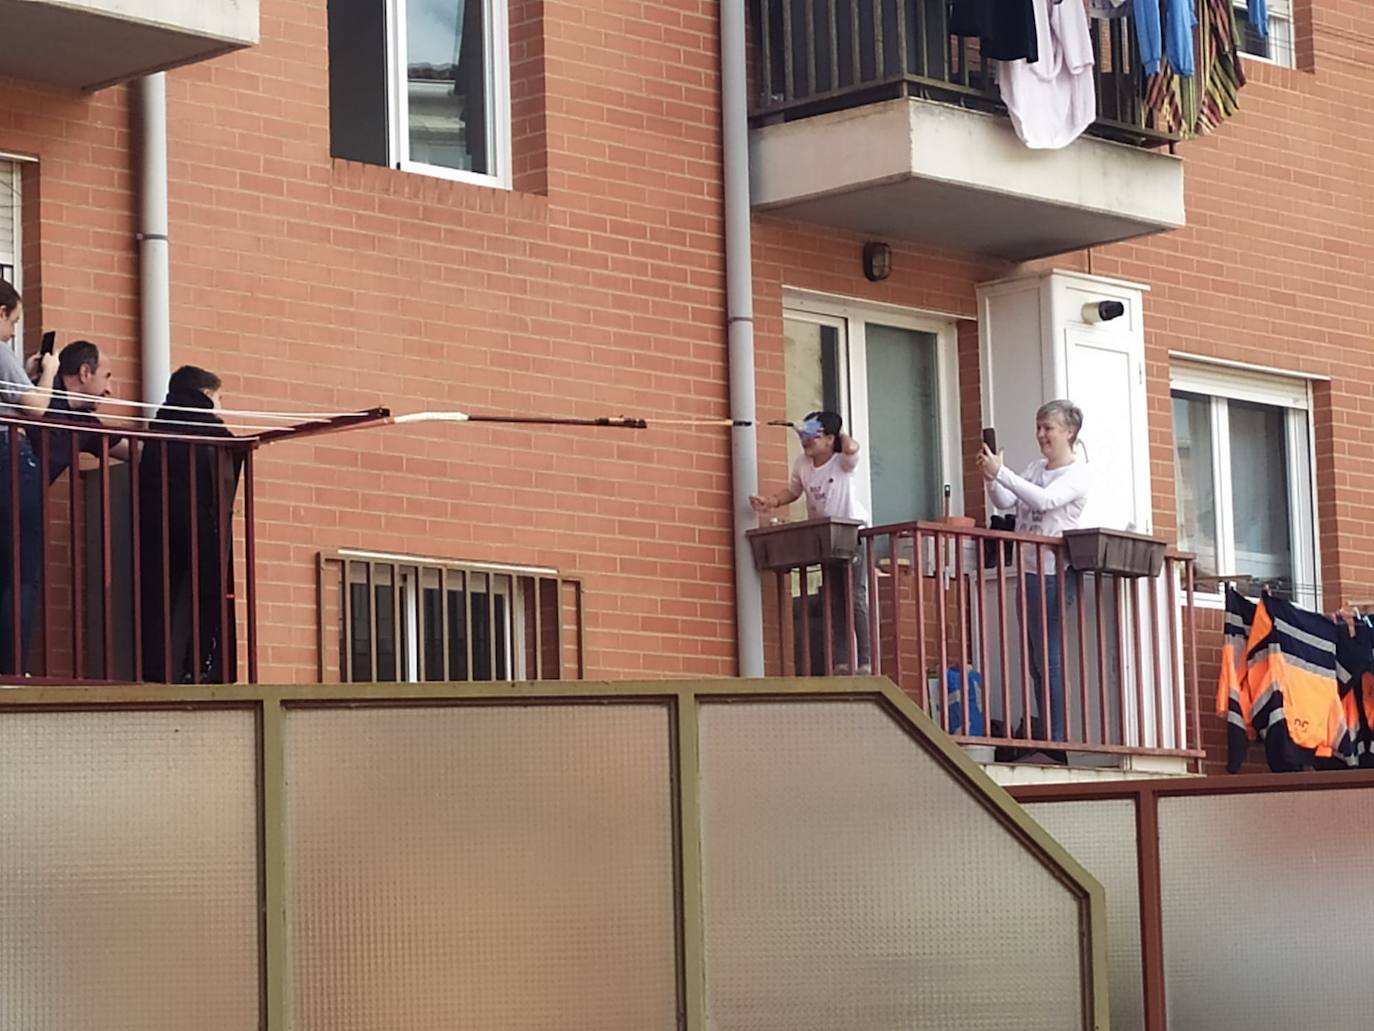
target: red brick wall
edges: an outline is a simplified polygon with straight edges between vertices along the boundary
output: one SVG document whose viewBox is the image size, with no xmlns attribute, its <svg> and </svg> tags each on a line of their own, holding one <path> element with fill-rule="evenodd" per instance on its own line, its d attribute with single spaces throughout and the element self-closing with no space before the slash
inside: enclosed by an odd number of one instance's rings
<svg viewBox="0 0 1374 1031">
<path fill-rule="evenodd" d="M 1366 202 L 1371 185 L 1367 141 L 1374 118 L 1367 102 L 1366 62 L 1374 55 L 1374 8 L 1348 0 L 1315 0 L 1309 12 L 1315 28 L 1311 70 L 1292 70 L 1247 62 L 1250 83 L 1241 94 L 1242 111 L 1213 138 L 1183 143 L 1189 227 L 1178 232 L 1093 253 L 1093 271 L 1148 282 L 1147 337 L 1154 497 L 1160 529 L 1174 526 L 1174 492 L 1167 376 L 1170 349 L 1236 360 L 1331 378 L 1317 385 L 1315 409 L 1319 524 L 1326 605 L 1335 606 L 1345 598 L 1374 596 L 1374 556 L 1365 543 L 1374 527 L 1374 430 L 1374 371 L 1369 360 L 1369 338 L 1374 312 L 1368 277 L 1374 216 Z"/>
<path fill-rule="evenodd" d="M 260 47 L 169 75 L 173 358 L 222 372 L 229 406 L 342 410 L 374 405 L 580 415 L 635 413 L 719 417 L 727 414 L 715 5 L 704 0 L 523 2 L 512 9 L 515 190 L 507 192 L 330 160 L 324 0 L 263 0 Z M 261 660 L 263 679 L 314 679 L 316 666 L 315 555 L 321 548 L 366 547 L 451 558 L 549 565 L 585 579 L 590 676 L 729 674 L 734 668 L 728 440 L 723 430 L 580 431 L 463 427 L 383 431 L 272 446 L 260 455 L 258 481 Z M 137 272 L 127 90 L 116 88 L 88 97 L 0 81 L 0 148 L 40 157 L 41 192 L 30 195 L 28 240 L 42 251 L 42 287 L 27 326 L 91 336 L 116 355 L 119 393 L 137 395 Z"/>
<path fill-rule="evenodd" d="M 174 362 L 201 362 L 225 374 L 230 405 L 348 409 L 386 402 L 398 408 L 724 416 L 727 412 L 715 5 L 704 0 L 523 0 L 511 9 L 516 190 L 503 192 L 329 159 L 324 0 L 264 0 L 260 47 L 170 75 Z M 259 462 L 262 676 L 311 680 L 316 667 L 315 554 L 324 548 L 371 547 L 447 558 L 545 564 L 585 578 L 590 676 L 733 673 L 728 439 L 718 429 L 578 432 L 464 427 L 381 431 L 272 446 Z M 1177 233 L 1062 259 L 1061 264 L 1146 282 L 1151 441 L 1157 526 L 1174 526 L 1167 352 L 1176 349 L 1330 376 L 1317 400 L 1318 501 L 1327 601 L 1374 592 L 1370 505 L 1374 500 L 1374 373 L 1369 364 L 1371 231 L 1367 68 L 1374 55 L 1374 11 L 1358 0 L 1298 4 L 1304 71 L 1250 64 L 1243 112 L 1212 139 L 1184 143 L 1190 227 Z M 137 393 L 137 261 L 128 92 L 120 87 L 86 97 L 0 80 L 0 148 L 41 158 L 25 179 L 30 346 L 42 326 L 95 338 L 117 356 L 120 393 Z M 754 238 L 760 419 L 783 415 L 781 300 L 784 285 L 973 319 L 975 282 L 1007 272 L 998 262 L 898 245 L 891 280 L 871 285 L 860 275 L 860 238 L 758 217 Z M 969 457 L 978 444 L 976 334 L 967 320 L 960 328 L 961 430 Z M 760 471 L 765 486 L 785 476 L 783 433 L 760 430 Z M 967 480 L 969 509 L 977 508 L 977 480 Z"/>
</svg>

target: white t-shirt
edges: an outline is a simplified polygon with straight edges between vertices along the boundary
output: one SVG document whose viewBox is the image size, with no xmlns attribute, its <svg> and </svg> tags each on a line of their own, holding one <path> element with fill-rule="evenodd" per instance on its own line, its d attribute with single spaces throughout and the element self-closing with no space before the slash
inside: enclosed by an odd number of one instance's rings
<svg viewBox="0 0 1374 1031">
<path fill-rule="evenodd" d="M 1056 469 L 1049 469 L 1044 458 L 1031 463 L 1020 477 L 1003 465 L 988 488 L 994 507 L 1000 510 L 1015 510 L 1016 532 L 1058 538 L 1066 530 L 1077 528 L 1085 506 L 1091 481 L 1091 474 L 1086 462 L 1078 460 Z M 1027 548 L 1027 570 L 1039 569 L 1034 549 Z M 1044 572 L 1053 574 L 1056 568 L 1054 554 L 1047 552 Z"/>
<path fill-rule="evenodd" d="M 867 524 L 869 516 L 858 496 L 855 474 L 860 463 L 860 454 L 848 455 L 837 452 L 821 465 L 816 467 L 805 454 L 798 457 L 792 469 L 789 485 L 790 491 L 805 498 L 808 518 L 834 518 L 855 519 Z"/>
</svg>

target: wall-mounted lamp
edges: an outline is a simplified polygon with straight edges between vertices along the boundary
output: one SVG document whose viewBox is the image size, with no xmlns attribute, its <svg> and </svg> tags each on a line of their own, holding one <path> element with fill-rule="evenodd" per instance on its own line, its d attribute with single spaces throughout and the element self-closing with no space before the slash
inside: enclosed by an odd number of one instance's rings
<svg viewBox="0 0 1374 1031">
<path fill-rule="evenodd" d="M 1119 301 L 1089 302 L 1083 306 L 1082 315 L 1083 320 L 1091 325 L 1114 320 L 1121 317 L 1125 314 L 1125 305 Z"/>
<path fill-rule="evenodd" d="M 890 276 L 892 269 L 892 257 L 890 245 L 882 242 L 869 242 L 864 245 L 863 252 L 863 267 L 866 278 L 872 282 L 878 282 L 886 279 Z"/>
</svg>

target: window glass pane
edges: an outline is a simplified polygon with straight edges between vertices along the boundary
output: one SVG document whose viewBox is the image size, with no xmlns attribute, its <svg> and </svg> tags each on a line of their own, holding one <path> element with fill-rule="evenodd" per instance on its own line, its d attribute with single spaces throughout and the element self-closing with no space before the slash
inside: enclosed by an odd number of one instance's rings
<svg viewBox="0 0 1374 1031">
<path fill-rule="evenodd" d="M 1200 395 L 1175 393 L 1173 397 L 1173 420 L 1175 447 L 1175 481 L 1179 549 L 1197 554 L 1197 576 L 1214 577 L 1221 572 L 1217 565 L 1216 479 L 1213 461 L 1211 399 Z"/>
<path fill-rule="evenodd" d="M 388 583 L 375 585 L 376 626 L 377 634 L 377 663 L 376 680 L 381 681 L 393 681 L 397 679 L 396 650 L 397 634 L 392 586 Z"/>
<path fill-rule="evenodd" d="M 423 679 L 430 681 L 444 681 L 446 672 L 443 651 L 444 628 L 443 595 L 440 586 L 427 586 L 423 592 L 423 609 L 422 624 L 424 628 L 424 639 L 423 643 L 424 663 Z"/>
<path fill-rule="evenodd" d="M 874 525 L 938 517 L 941 510 L 941 459 L 936 336 L 931 334 L 869 323 L 865 328 L 870 441 L 865 442 L 869 455 Z"/>
<path fill-rule="evenodd" d="M 367 682 L 373 679 L 371 660 L 371 614 L 367 584 L 363 583 L 352 583 L 348 585 L 351 596 L 351 625 L 349 629 L 349 639 L 352 651 L 352 680 L 356 682 Z"/>
<path fill-rule="evenodd" d="M 447 613 L 449 628 L 449 659 L 450 679 L 457 681 L 467 680 L 469 676 L 467 657 L 468 628 L 467 621 L 466 594 L 464 590 L 450 590 L 446 593 L 448 598 Z"/>
<path fill-rule="evenodd" d="M 382 165 L 388 164 L 388 131 L 387 10 L 385 0 L 327 0 L 329 62 L 330 152 L 336 157 Z"/>
<path fill-rule="evenodd" d="M 1270 2 L 1268 11 L 1267 34 L 1261 34 L 1249 19 L 1247 3 L 1237 2 L 1234 6 L 1235 18 L 1241 39 L 1241 52 L 1264 58 L 1289 67 L 1295 65 L 1291 19 L 1281 15 L 1286 6 Z"/>
<path fill-rule="evenodd" d="M 1286 410 L 1274 406 L 1231 400 L 1229 405 L 1232 501 L 1237 572 L 1271 584 L 1278 592 L 1290 596 L 1294 588 L 1290 515 L 1288 495 L 1290 463 L 1285 432 Z"/>
<path fill-rule="evenodd" d="M 828 410 L 841 412 L 840 367 L 840 332 L 837 327 L 789 317 L 784 323 L 784 348 L 786 403 L 786 418 L 796 421 L 813 410 Z M 795 434 L 788 434 L 788 471 L 801 453 L 800 443 Z M 793 519 L 805 519 L 805 502 L 800 500 L 793 505 Z"/>
<path fill-rule="evenodd" d="M 485 44 L 488 29 L 483 0 L 406 0 L 407 93 L 409 109 L 409 154 L 411 161 L 492 175 L 488 144 L 488 110 L 489 94 Z"/>
</svg>

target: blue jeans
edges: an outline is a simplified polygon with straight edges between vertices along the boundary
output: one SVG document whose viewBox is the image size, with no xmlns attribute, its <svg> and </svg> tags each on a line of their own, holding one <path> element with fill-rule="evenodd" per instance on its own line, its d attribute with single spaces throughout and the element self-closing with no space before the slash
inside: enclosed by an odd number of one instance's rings
<svg viewBox="0 0 1374 1031">
<path fill-rule="evenodd" d="M 1048 689 L 1050 708 L 1050 741 L 1067 741 L 1061 630 L 1059 578 L 1053 574 L 1025 573 L 1026 599 L 1025 623 L 1028 640 L 1027 656 L 1033 688 L 1033 709 L 1043 729 L 1044 723 L 1043 707 L 1045 691 L 1044 677 L 1047 670 L 1049 680 Z M 1038 736 L 1043 730 L 1033 731 L 1033 736 Z"/>
<path fill-rule="evenodd" d="M 20 436 L 17 450 L 19 493 L 18 499 L 20 567 L 19 571 L 20 663 L 15 661 L 13 632 L 15 580 L 12 564 L 14 534 L 13 509 L 10 498 L 11 452 L 6 443 L 0 442 L 0 552 L 0 636 L 0 673 L 31 672 L 28 657 L 42 568 L 42 485 L 39 465 L 26 437 Z"/>
</svg>

